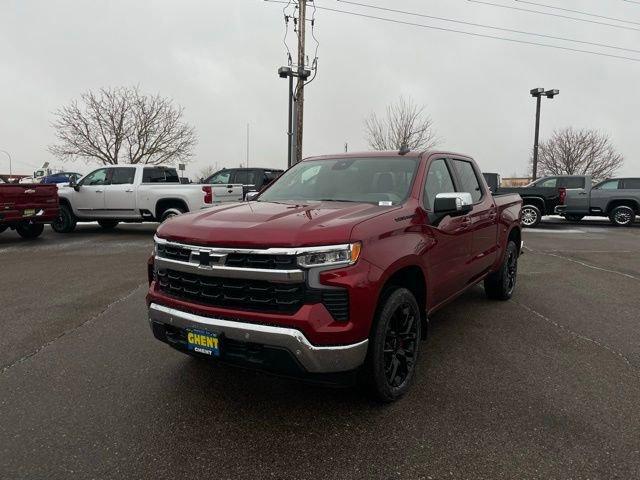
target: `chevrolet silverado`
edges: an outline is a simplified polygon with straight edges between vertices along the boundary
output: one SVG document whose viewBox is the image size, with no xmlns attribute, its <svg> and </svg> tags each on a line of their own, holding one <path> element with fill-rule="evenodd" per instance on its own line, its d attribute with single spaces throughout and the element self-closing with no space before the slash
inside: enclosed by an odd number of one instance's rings
<svg viewBox="0 0 640 480">
<path fill-rule="evenodd" d="M 202 212 L 178 216 L 160 225 L 155 238 L 155 253 L 149 260 L 148 318 L 154 337 L 187 354 L 322 382 L 340 382 L 346 378 L 363 380 L 380 400 L 390 402 L 406 393 L 415 375 L 421 339 L 425 337 L 430 315 L 481 281 L 490 299 L 508 300 L 514 292 L 521 245 L 521 199 L 517 194 L 492 195 L 472 157 L 444 152 L 399 152 L 349 154 L 309 158 L 289 169 L 253 201 L 218 206 Z"/>
<path fill-rule="evenodd" d="M 36 238 L 42 233 L 46 223 L 51 223 L 58 215 L 58 202 L 57 187 L 53 185 L 4 183 L 0 178 L 0 234 L 8 229 L 15 229 L 20 236 L 27 239 Z"/>
</svg>

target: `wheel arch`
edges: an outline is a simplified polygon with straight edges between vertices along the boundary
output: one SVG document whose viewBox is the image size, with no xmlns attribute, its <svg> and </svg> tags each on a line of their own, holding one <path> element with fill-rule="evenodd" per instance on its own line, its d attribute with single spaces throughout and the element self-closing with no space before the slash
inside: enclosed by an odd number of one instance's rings
<svg viewBox="0 0 640 480">
<path fill-rule="evenodd" d="M 640 206 L 635 199 L 627 198 L 621 198 L 615 199 L 609 201 L 605 210 L 606 215 L 610 214 L 613 209 L 619 206 L 627 206 L 633 209 L 636 214 L 640 214 Z"/>
<path fill-rule="evenodd" d="M 539 209 L 542 215 L 546 214 L 545 213 L 545 202 L 543 198 L 541 197 L 523 197 L 523 206 L 527 206 L 528 205 L 533 206 Z"/>
<path fill-rule="evenodd" d="M 425 274 L 422 268 L 416 264 L 404 264 L 391 271 L 386 277 L 379 292 L 376 308 L 376 315 L 386 298 L 385 293 L 392 286 L 396 286 L 405 288 L 412 292 L 419 306 L 422 326 L 422 331 L 423 339 L 426 335 L 428 326 L 427 309 L 427 283 Z"/>
<path fill-rule="evenodd" d="M 186 214 L 189 210 L 187 203 L 184 199 L 176 197 L 169 198 L 164 198 L 157 201 L 154 210 L 156 219 L 160 219 L 165 211 L 170 208 L 182 208 Z"/>
</svg>

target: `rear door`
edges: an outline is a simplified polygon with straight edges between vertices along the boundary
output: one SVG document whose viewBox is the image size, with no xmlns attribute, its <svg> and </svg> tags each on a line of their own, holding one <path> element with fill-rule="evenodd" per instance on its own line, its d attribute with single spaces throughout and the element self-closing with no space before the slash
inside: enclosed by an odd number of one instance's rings
<svg viewBox="0 0 640 480">
<path fill-rule="evenodd" d="M 635 201 L 638 206 L 640 206 L 640 178 L 628 178 L 622 180 L 623 184 L 622 187 L 624 191 L 620 192 L 625 196 Z"/>
<path fill-rule="evenodd" d="M 606 213 L 607 206 L 610 201 L 618 196 L 621 180 L 615 179 L 613 180 L 608 180 L 600 183 L 593 188 L 589 196 L 589 210 L 595 213 Z"/>
<path fill-rule="evenodd" d="M 451 161 L 456 178 L 459 191 L 471 193 L 474 203 L 473 208 L 469 215 L 470 225 L 472 232 L 471 254 L 469 266 L 472 278 L 482 275 L 494 264 L 498 250 L 497 240 L 498 236 L 497 209 L 492 195 L 486 188 L 480 173 L 470 160 L 452 158 Z"/>
<path fill-rule="evenodd" d="M 423 206 L 431 220 L 431 224 L 426 229 L 427 238 L 424 244 L 432 246 L 424 252 L 424 259 L 429 275 L 433 280 L 431 286 L 433 298 L 433 306 L 442 303 L 462 289 L 466 283 L 468 274 L 467 263 L 469 259 L 472 240 L 471 223 L 468 215 L 456 217 L 447 216 L 438 222 L 433 214 L 433 206 L 437 193 L 451 193 L 456 191 L 452 168 L 445 158 L 434 158 L 430 163 L 423 189 Z"/>
<path fill-rule="evenodd" d="M 110 184 L 105 187 L 105 215 L 110 215 L 116 218 L 135 218 L 139 216 L 136 210 L 136 197 L 134 185 L 136 167 L 117 167 L 111 169 L 111 175 Z"/>
</svg>

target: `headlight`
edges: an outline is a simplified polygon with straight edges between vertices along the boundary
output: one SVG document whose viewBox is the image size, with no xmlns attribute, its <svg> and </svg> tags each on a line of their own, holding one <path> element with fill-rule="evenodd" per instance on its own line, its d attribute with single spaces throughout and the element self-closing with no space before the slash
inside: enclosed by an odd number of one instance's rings
<svg viewBox="0 0 640 480">
<path fill-rule="evenodd" d="M 349 265 L 354 264 L 358 259 L 363 245 L 359 242 L 347 245 L 334 247 L 324 247 L 316 248 L 298 256 L 298 265 L 305 268 L 321 266 L 342 265 Z"/>
</svg>

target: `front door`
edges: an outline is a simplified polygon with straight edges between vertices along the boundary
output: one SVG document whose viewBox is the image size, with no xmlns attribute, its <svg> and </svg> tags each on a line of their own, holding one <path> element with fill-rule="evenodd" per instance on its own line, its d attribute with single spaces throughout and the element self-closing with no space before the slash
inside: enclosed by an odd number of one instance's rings
<svg viewBox="0 0 640 480">
<path fill-rule="evenodd" d="M 487 191 L 480 179 L 480 174 L 470 161 L 461 159 L 450 159 L 457 182 L 458 191 L 470 193 L 474 203 L 473 209 L 469 215 L 472 232 L 471 255 L 469 265 L 470 280 L 485 274 L 495 263 L 498 250 L 498 233 L 497 210 L 493 197 Z"/>
<path fill-rule="evenodd" d="M 140 216 L 136 210 L 136 194 L 134 186 L 134 181 L 136 170 L 134 167 L 118 167 L 111 169 L 111 179 L 109 185 L 105 186 L 105 215 L 113 216 L 115 218 L 135 218 Z"/>
<path fill-rule="evenodd" d="M 469 259 L 472 240 L 471 220 L 468 215 L 453 217 L 449 216 L 439 219 L 433 214 L 433 207 L 436 195 L 440 193 L 451 193 L 456 191 L 452 173 L 446 160 L 442 158 L 435 158 L 430 164 L 424 185 L 423 202 L 430 223 L 425 229 L 424 233 L 426 237 L 424 254 L 428 273 L 429 291 L 432 297 L 429 303 L 432 307 L 440 304 L 461 290 L 466 284 L 468 273 L 467 263 Z"/>
<path fill-rule="evenodd" d="M 109 170 L 105 167 L 94 171 L 83 178 L 78 185 L 78 189 L 73 195 L 72 205 L 75 209 L 75 213 L 82 218 L 104 217 L 105 201 L 105 188 L 108 183 Z"/>
</svg>

